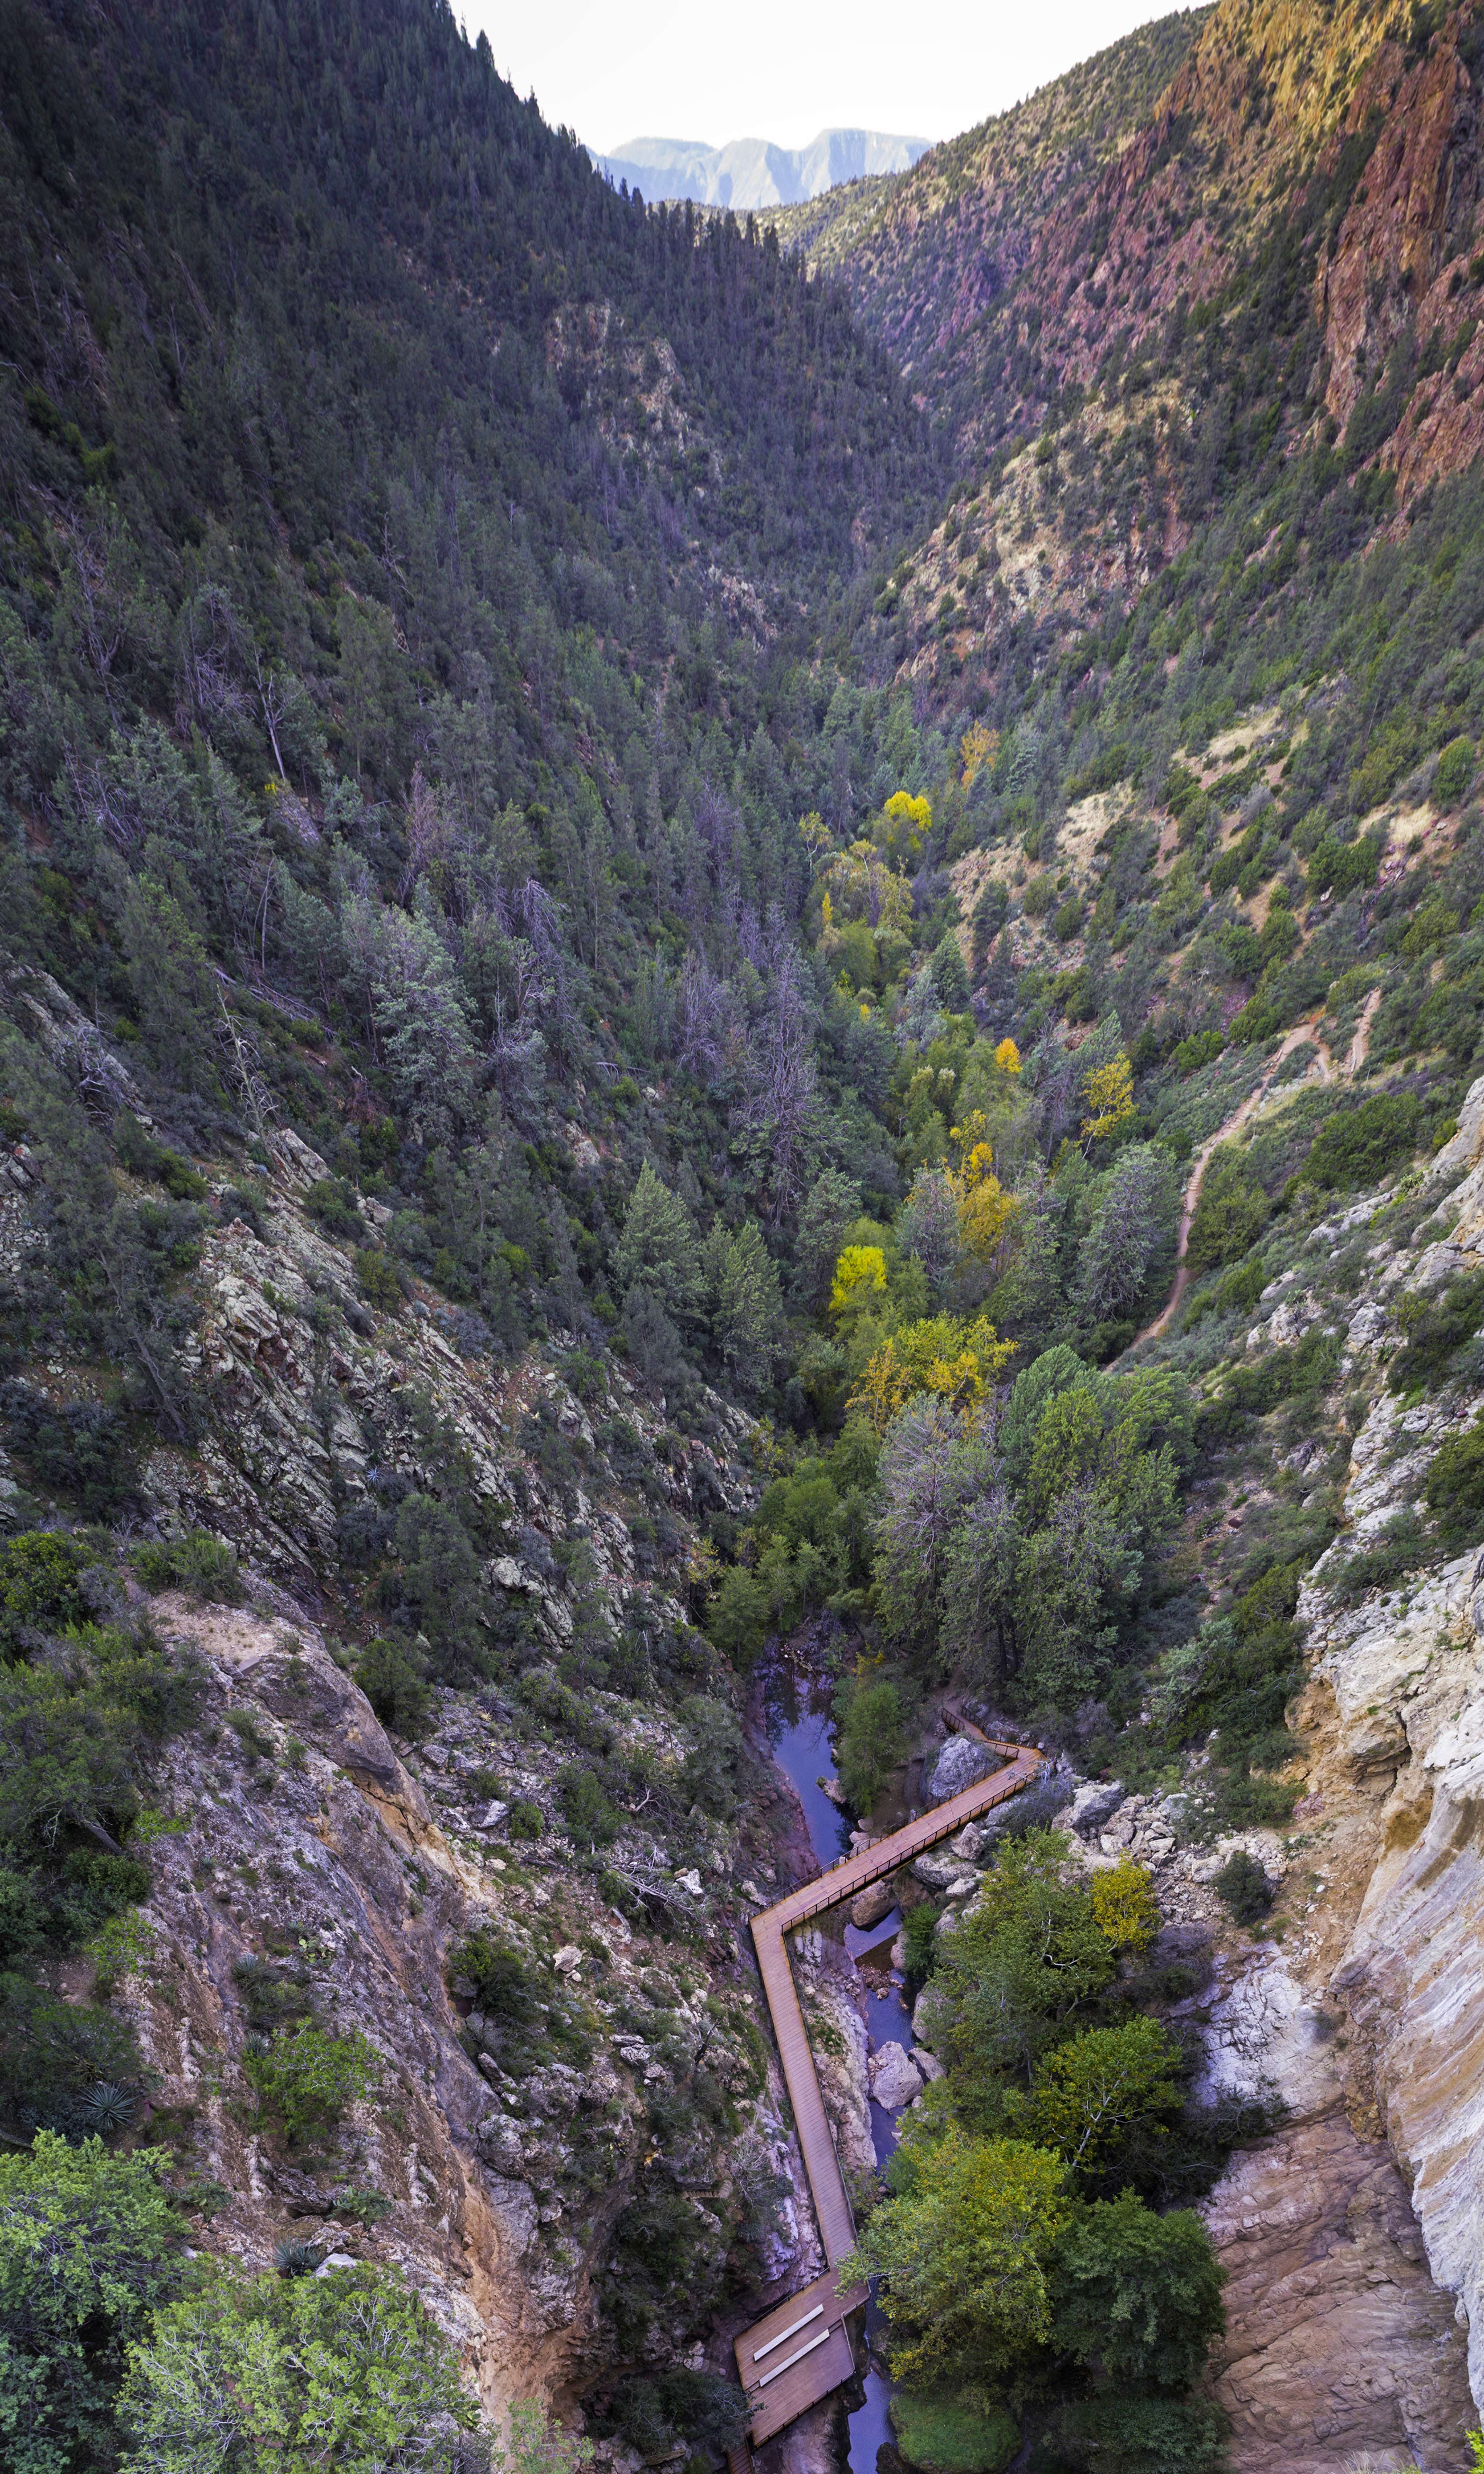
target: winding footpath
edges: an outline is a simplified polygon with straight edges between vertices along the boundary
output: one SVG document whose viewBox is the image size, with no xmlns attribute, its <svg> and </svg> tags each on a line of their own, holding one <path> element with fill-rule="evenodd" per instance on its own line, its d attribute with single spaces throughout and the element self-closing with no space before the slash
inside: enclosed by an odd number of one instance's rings
<svg viewBox="0 0 1484 2474">
<path fill-rule="evenodd" d="M 990 1749 L 1004 1756 L 1007 1765 L 886 1837 L 839 1862 L 752 1918 L 751 1928 L 826 2261 L 825 2274 L 771 2310 L 735 2341 L 738 2371 L 751 2409 L 751 2442 L 758 2446 L 855 2374 L 855 2354 L 846 2321 L 867 2299 L 864 2285 L 839 2291 L 839 2267 L 855 2250 L 855 2226 L 790 1964 L 787 1933 L 853 1897 L 1019 1791 L 1038 1775 L 1044 1757 L 1033 1748 L 990 1742 Z M 728 2454 L 731 2474 L 744 2474 L 751 2459 L 745 2443 Z M 961 1719 L 961 1732 L 980 1734 Z"/>
<path fill-rule="evenodd" d="M 1213 1152 L 1241 1130 L 1256 1111 L 1286 1057 L 1302 1045 L 1312 1044 L 1317 1052 L 1315 1062 L 1295 1088 L 1311 1079 L 1323 1085 L 1356 1076 L 1367 1057 L 1372 1025 L 1382 995 L 1376 988 L 1367 998 L 1347 1054 L 1339 1064 L 1317 1033 L 1318 1012 L 1294 1027 L 1284 1037 L 1259 1081 L 1197 1154 L 1184 1195 L 1179 1235 L 1175 1276 L 1169 1298 L 1157 1318 L 1138 1335 L 1132 1346 L 1165 1335 L 1189 1285 L 1188 1242 L 1205 1170 Z"/>
</svg>

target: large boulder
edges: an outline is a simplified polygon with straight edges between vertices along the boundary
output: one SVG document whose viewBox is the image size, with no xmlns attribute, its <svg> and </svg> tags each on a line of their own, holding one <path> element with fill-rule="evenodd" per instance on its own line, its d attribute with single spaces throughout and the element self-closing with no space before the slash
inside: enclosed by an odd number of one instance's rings
<svg viewBox="0 0 1484 2474">
<path fill-rule="evenodd" d="M 974 1886 L 978 1879 L 976 1870 L 945 1852 L 930 1851 L 914 1860 L 912 1867 L 912 1876 L 922 1886 L 937 1894 L 960 1895 L 961 1884 L 964 1889 Z"/>
<path fill-rule="evenodd" d="M 850 1922 L 857 1929 L 867 1929 L 886 1921 L 895 1904 L 895 1895 L 888 1880 L 883 1880 L 863 1889 L 852 1902 L 850 1909 Z"/>
<path fill-rule="evenodd" d="M 922 2093 L 924 2078 L 903 2047 L 895 2042 L 888 2042 L 870 2056 L 868 2068 L 870 2093 L 874 2101 L 888 2111 L 896 2111 Z"/>
<path fill-rule="evenodd" d="M 1103 1783 L 1087 1782 L 1079 1787 L 1065 1815 L 1066 1826 L 1080 1837 L 1088 1838 L 1098 1836 L 1125 1800 L 1126 1792 L 1120 1782 Z"/>
<path fill-rule="evenodd" d="M 938 1755 L 929 1782 L 928 1794 L 930 1803 L 937 1805 L 944 1803 L 990 1775 L 1001 1763 L 1000 1756 L 988 1745 L 968 1736 L 955 1734 L 947 1740 Z"/>
</svg>

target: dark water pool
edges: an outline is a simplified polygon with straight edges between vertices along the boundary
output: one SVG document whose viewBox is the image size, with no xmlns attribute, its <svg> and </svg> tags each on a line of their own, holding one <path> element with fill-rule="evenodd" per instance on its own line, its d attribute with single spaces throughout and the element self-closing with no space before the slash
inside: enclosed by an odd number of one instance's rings
<svg viewBox="0 0 1484 2474">
<path fill-rule="evenodd" d="M 850 1823 L 817 1782 L 836 1777 L 828 1687 L 784 1669 L 767 1680 L 765 1696 L 769 1740 L 775 1759 L 793 1784 L 802 1804 L 812 1846 L 823 1869 L 848 1850 Z M 860 1967 L 866 1988 L 865 2013 L 869 2051 L 893 2042 L 911 2051 L 913 2042 L 910 2011 L 901 1980 L 889 1967 L 889 1949 L 902 1926 L 896 1909 L 871 1928 L 845 1928 L 845 1946 Z M 883 2317 L 873 2300 L 866 2308 L 868 2357 L 863 2407 L 849 2416 L 849 2462 L 853 2474 L 876 2474 L 878 2450 L 894 2439 L 889 2419 L 890 2380 L 876 2365 L 876 2348 L 884 2334 Z M 877 2163 L 884 2166 L 897 2143 L 897 2116 L 873 2101 L 869 2107 Z"/>
</svg>

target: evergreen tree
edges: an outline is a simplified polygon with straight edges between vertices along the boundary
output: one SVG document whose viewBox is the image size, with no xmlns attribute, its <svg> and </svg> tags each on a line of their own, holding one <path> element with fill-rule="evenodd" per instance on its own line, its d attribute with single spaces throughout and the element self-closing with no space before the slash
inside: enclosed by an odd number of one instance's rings
<svg viewBox="0 0 1484 2474">
<path fill-rule="evenodd" d="M 644 1289 L 670 1314 L 682 1318 L 693 1311 L 698 1301 L 701 1283 L 700 1253 L 693 1225 L 683 1202 L 663 1184 L 650 1162 L 645 1161 L 629 1202 L 614 1259 L 617 1279 L 623 1290 Z"/>
</svg>

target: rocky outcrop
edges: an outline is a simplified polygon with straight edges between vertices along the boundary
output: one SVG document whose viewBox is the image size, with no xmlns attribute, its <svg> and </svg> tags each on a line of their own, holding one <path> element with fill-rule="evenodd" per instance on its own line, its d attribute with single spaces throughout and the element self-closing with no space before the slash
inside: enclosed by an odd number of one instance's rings
<svg viewBox="0 0 1484 2474">
<path fill-rule="evenodd" d="M 157 1597 L 151 1614 L 163 1638 L 197 1652 L 204 1694 L 199 1727 L 171 1745 L 155 1785 L 164 1824 L 153 1840 L 148 1932 L 120 1994 L 152 2074 L 153 2135 L 173 2147 L 190 2205 L 208 2209 L 209 2245 L 261 2267 L 286 2233 L 310 2231 L 326 2249 L 400 2264 L 457 2343 L 489 2408 L 541 2392 L 558 2399 L 604 2359 L 599 2289 L 618 2220 L 658 2153 L 721 2264 L 729 2215 L 754 2217 L 755 2274 L 766 2285 L 813 2269 L 815 2244 L 806 2212 L 773 2198 L 795 2178 L 779 2083 L 749 2030 L 728 1928 L 707 1956 L 708 1919 L 728 1884 L 715 1874 L 685 1888 L 645 1833 L 620 1836 L 612 1857 L 647 1894 L 656 1924 L 630 1923 L 551 1846 L 525 1844 L 523 1862 L 483 1830 L 488 1774 L 516 1777 L 535 1810 L 562 1753 L 516 1730 L 500 1695 L 438 1694 L 437 1719 L 416 1750 L 393 1742 L 304 1612 L 269 1588 L 245 1610 Z M 365 2043 L 372 2079 L 366 2096 L 306 2150 L 288 2147 L 258 2105 L 245 2065 L 265 2001 Z M 534 2005 L 580 2024 L 560 2046 L 533 2005 L 518 2053 L 450 1972 L 449 1951 L 474 1928 L 487 1928 L 518 1958 Z M 738 2109 L 737 2131 L 718 2139 L 686 2098 L 699 2073 Z M 613 1700 L 619 1728 L 628 1708 L 651 1759 L 676 1757 L 643 1712 Z M 683 2351 L 698 2332 L 675 2328 Z"/>
<path fill-rule="evenodd" d="M 1434 2283 L 1405 2185 L 1383 2143 L 1358 2136 L 1340 2105 L 1237 2155 L 1204 2212 L 1227 2276 L 1228 2339 L 1213 2360 L 1214 2390 L 1233 2419 L 1233 2461 L 1244 2474 L 1338 2474 L 1363 2452 L 1373 2468 L 1422 2466 L 1430 2474 L 1453 2474 L 1472 2407 L 1450 2303 Z"/>
<path fill-rule="evenodd" d="M 925 2083 L 923 2075 L 912 2059 L 899 2043 L 888 2041 L 870 2055 L 868 2067 L 869 2091 L 872 2100 L 888 2112 L 894 2112 L 914 2100 L 921 2093 Z"/>
<path fill-rule="evenodd" d="M 790 1954 L 809 2033 L 821 2093 L 847 2184 L 858 2191 L 874 2180 L 876 2160 L 870 2118 L 866 2029 L 860 2006 L 859 1977 L 854 1964 L 839 1944 L 815 1927 L 807 1927 L 791 1936 Z"/>
<path fill-rule="evenodd" d="M 951 1734 L 937 1756 L 928 1785 L 928 1798 L 933 1805 L 944 1803 L 990 1775 L 1000 1763 L 1001 1757 L 991 1746 L 966 1734 Z"/>
<path fill-rule="evenodd" d="M 1208 2220 L 1232 2280 L 1220 2391 L 1236 2423 L 1235 2463 L 1243 2470 L 1341 2468 L 1364 2446 L 1378 2463 L 1410 2463 L 1450 2474 L 1484 2398 L 1484 1561 L 1476 1549 L 1352 1603 L 1333 1586 L 1344 1556 L 1417 1507 L 1428 1461 L 1477 1414 L 1478 1395 L 1455 1380 L 1414 1404 L 1379 1391 L 1353 1439 L 1344 1500 L 1348 1536 L 1309 1571 L 1299 1601 L 1311 1674 L 1293 1719 L 1308 1749 L 1307 1790 L 1290 1832 L 1254 1849 L 1281 1886 L 1278 1945 L 1224 1936 L 1204 2007 L 1209 2091 L 1280 2096 L 1290 2116 L 1277 2139 L 1237 2156 L 1208 2203 Z M 1478 1265 L 1484 1230 L 1484 1080 L 1469 1092 L 1457 1133 L 1433 1163 L 1426 1196 L 1435 1208 L 1401 1250 L 1380 1246 L 1362 1329 L 1348 1332 L 1351 1370 L 1370 1376 L 1399 1338 L 1395 1305 Z"/>
</svg>

